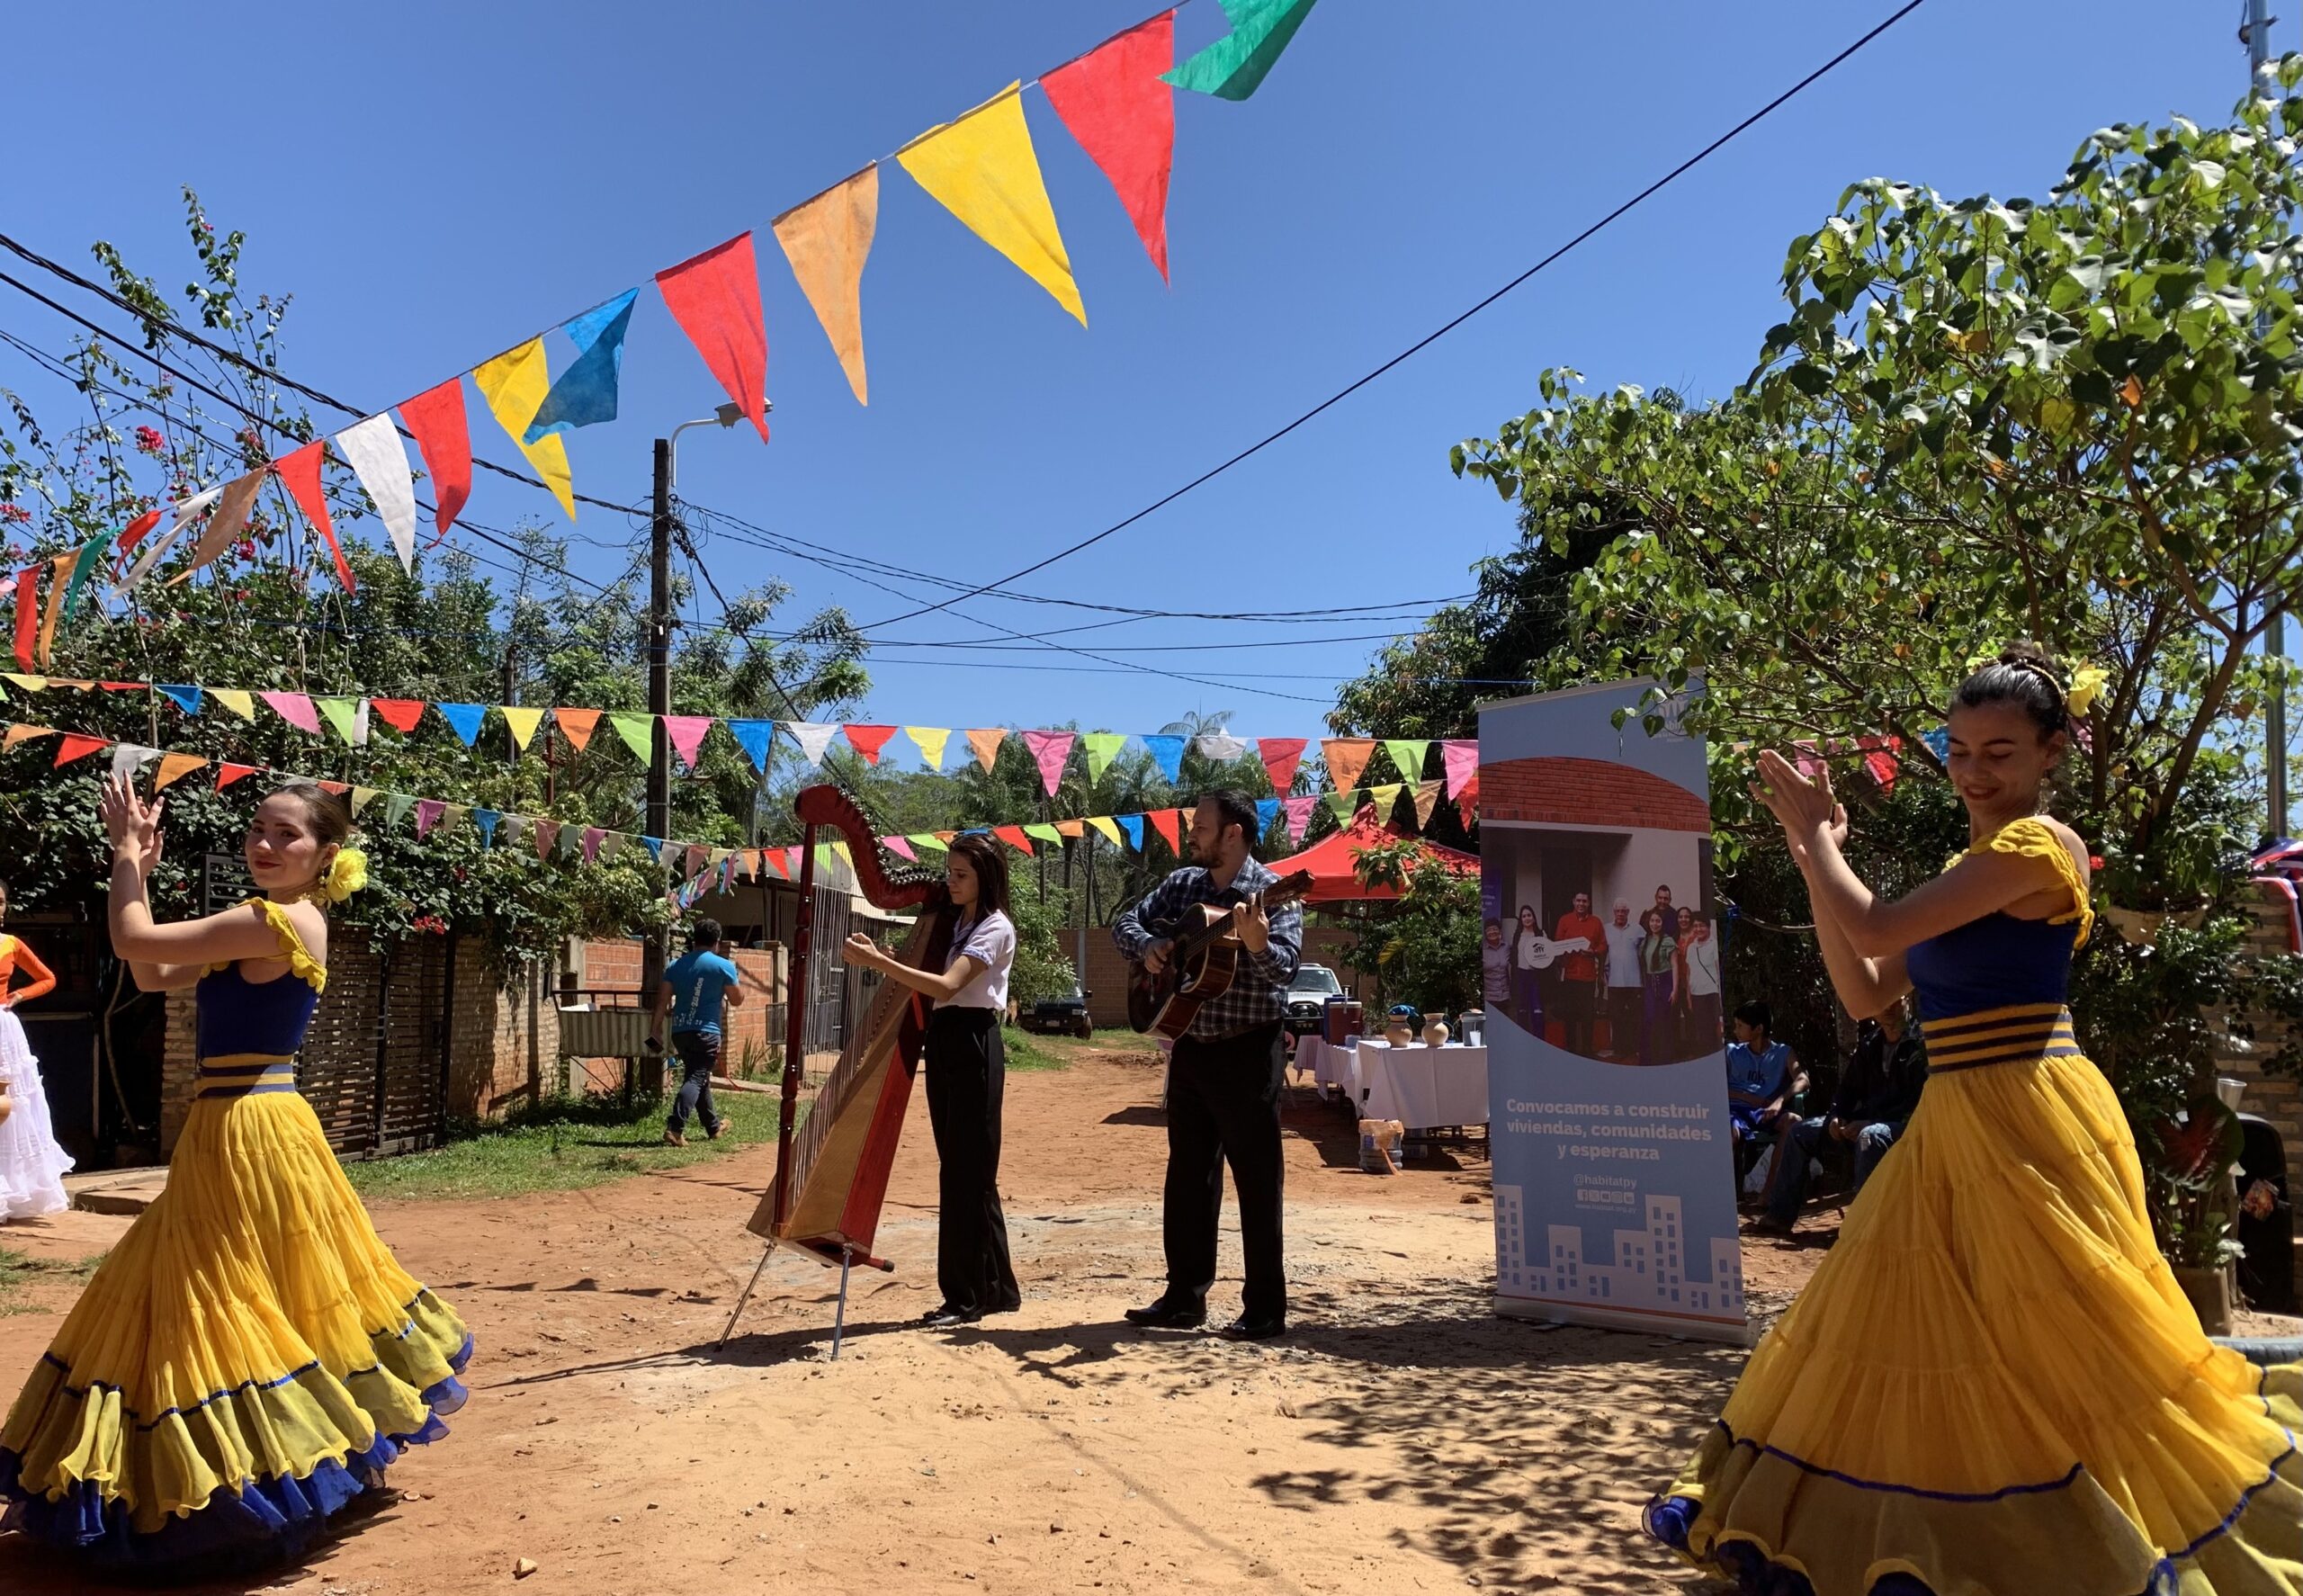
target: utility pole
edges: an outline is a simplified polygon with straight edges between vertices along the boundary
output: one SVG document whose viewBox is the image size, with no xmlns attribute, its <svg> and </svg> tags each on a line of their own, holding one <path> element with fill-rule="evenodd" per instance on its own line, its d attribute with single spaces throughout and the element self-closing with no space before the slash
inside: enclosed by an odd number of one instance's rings
<svg viewBox="0 0 2303 1596">
<path fill-rule="evenodd" d="M 672 443 L 668 437 L 654 442 L 649 630 L 649 709 L 651 716 L 652 741 L 646 798 L 646 834 L 664 840 L 669 828 L 670 751 L 664 718 L 670 711 L 669 653 Z M 665 969 L 665 938 L 661 932 L 650 936 L 643 945 L 641 984 L 643 1002 L 651 1002 Z"/>
<path fill-rule="evenodd" d="M 2288 835 L 2289 808 L 2287 784 L 2287 726 L 2284 672 L 2287 619 L 2285 606 L 2274 598 L 2267 620 L 2263 649 L 2276 673 L 2266 702 L 2266 828 L 2272 838 Z M 2250 95 L 2263 93 L 2262 76 L 2270 60 L 2268 0 L 2245 0 L 2245 15 L 2239 34 L 2248 54 Z M 2259 318 L 2258 330 L 2264 330 L 2266 318 Z"/>
</svg>

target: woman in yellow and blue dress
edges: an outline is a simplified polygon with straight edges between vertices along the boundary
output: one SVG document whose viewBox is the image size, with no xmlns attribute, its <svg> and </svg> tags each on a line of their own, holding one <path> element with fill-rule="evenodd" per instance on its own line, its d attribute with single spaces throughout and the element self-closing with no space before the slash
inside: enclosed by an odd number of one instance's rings
<svg viewBox="0 0 2303 1596">
<path fill-rule="evenodd" d="M 408 1445 L 437 1439 L 465 1394 L 456 1376 L 472 1350 L 462 1323 L 399 1267 L 380 1241 L 294 1082 L 293 1063 L 327 980 L 327 923 L 322 901 L 340 901 L 365 882 L 345 802 L 310 782 L 291 782 L 262 802 L 245 838 L 246 863 L 264 896 L 195 922 L 156 924 L 147 890 L 159 855 L 160 802 L 145 804 L 118 778 L 106 786 L 102 808 L 113 848 L 109 914 L 112 946 L 145 991 L 197 988 L 197 1095 L 171 1162 L 167 1186 L 100 1267 L 0 1427 L 0 1488 L 8 1526 L 110 1563 L 147 1566 L 261 1559 L 295 1552 L 335 1514 L 379 1493 L 385 1467 Z"/>
<path fill-rule="evenodd" d="M 1824 953 L 1842 1002 L 1865 1016 L 1916 990 L 1931 1068 L 1922 1106 L 1850 1210 L 1838 1244 L 1752 1357 L 1719 1421 L 1680 1479 L 1644 1515 L 1647 1531 L 1752 1591 L 1833 1596 L 2295 1596 L 2303 1590 L 2302 1368 L 2261 1368 L 2209 1340 L 2155 1247 L 2134 1143 L 2113 1090 L 2076 1046 L 2065 996 L 2071 956 L 2090 928 L 2087 850 L 2068 829 L 2040 813 L 2042 785 L 2067 746 L 2069 709 L 2057 673 L 2037 651 L 2019 647 L 1967 679 L 1950 708 L 1949 775 L 1969 811 L 1971 846 L 1943 875 L 1895 902 L 1871 893 L 1842 856 L 1847 825 L 1824 775 L 1809 781 L 1775 753 L 1762 755 L 1756 790 L 1779 819 L 1808 883 Z"/>
</svg>

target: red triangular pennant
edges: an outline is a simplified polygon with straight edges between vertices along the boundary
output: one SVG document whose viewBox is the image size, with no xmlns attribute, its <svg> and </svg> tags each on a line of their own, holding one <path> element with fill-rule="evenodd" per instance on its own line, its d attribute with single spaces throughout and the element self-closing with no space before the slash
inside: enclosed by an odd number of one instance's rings
<svg viewBox="0 0 2303 1596">
<path fill-rule="evenodd" d="M 424 701 L 418 700 L 372 698 L 369 702 L 372 710 L 394 729 L 404 734 L 412 732 L 419 721 L 426 706 Z"/>
<path fill-rule="evenodd" d="M 273 469 L 311 524 L 319 531 L 330 550 L 340 583 L 346 593 L 354 591 L 356 583 L 338 542 L 326 501 L 323 480 L 326 441 L 317 437 L 294 451 L 273 462 Z"/>
<path fill-rule="evenodd" d="M 1114 37 L 1095 50 L 1041 77 L 1041 85 L 1065 126 L 1110 181 L 1164 282 L 1169 274 L 1165 212 L 1174 145 L 1173 94 L 1160 76 L 1174 67 L 1172 10 Z"/>
<path fill-rule="evenodd" d="M 1283 797 L 1287 796 L 1308 740 L 1301 738 L 1262 738 L 1258 740 L 1259 753 L 1266 767 L 1275 794 Z"/>
<path fill-rule="evenodd" d="M 423 458 L 435 504 L 435 544 L 444 537 L 470 496 L 471 460 L 461 378 L 452 378 L 399 407 L 401 418 L 415 437 Z"/>
<path fill-rule="evenodd" d="M 55 767 L 61 767 L 111 746 L 108 740 L 82 734 L 67 733 L 62 736 L 54 761 Z"/>
<path fill-rule="evenodd" d="M 134 518 L 122 531 L 115 543 L 115 573 L 124 563 L 125 558 L 157 524 L 164 512 L 163 507 L 156 507 Z"/>
<path fill-rule="evenodd" d="M 882 751 L 898 729 L 892 725 L 869 725 L 850 723 L 844 726 L 843 730 L 850 744 L 871 765 L 877 766 Z"/>
<path fill-rule="evenodd" d="M 1179 815 L 1181 811 L 1171 810 L 1151 811 L 1148 817 L 1156 831 L 1168 845 L 1171 851 L 1181 855 Z"/>
<path fill-rule="evenodd" d="M 992 833 L 997 838 L 1008 844 L 1027 856 L 1033 855 L 1034 851 L 1030 841 L 1020 826 L 1007 825 L 992 828 Z"/>
<path fill-rule="evenodd" d="M 715 377 L 766 442 L 769 433 L 765 419 L 765 378 L 767 347 L 751 232 L 748 231 L 655 276 L 665 303 Z"/>
<path fill-rule="evenodd" d="M 228 761 L 219 761 L 216 786 L 220 791 L 245 777 L 257 773 L 262 767 L 238 764 Z"/>
<path fill-rule="evenodd" d="M 349 783 L 327 780 L 321 780 L 315 784 L 332 795 L 342 796 L 351 790 Z"/>
</svg>

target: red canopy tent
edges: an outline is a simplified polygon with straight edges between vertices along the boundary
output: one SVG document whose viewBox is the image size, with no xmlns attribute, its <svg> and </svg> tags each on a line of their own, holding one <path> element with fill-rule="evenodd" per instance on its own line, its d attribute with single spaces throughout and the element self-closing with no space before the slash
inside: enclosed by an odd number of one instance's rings
<svg viewBox="0 0 2303 1596">
<path fill-rule="evenodd" d="M 1300 869 L 1312 872 L 1315 883 L 1303 901 L 1311 905 L 1345 901 L 1395 900 L 1401 893 L 1388 886 L 1371 887 L 1361 883 L 1355 869 L 1358 855 L 1368 847 L 1404 837 L 1396 827 L 1377 822 L 1373 807 L 1362 808 L 1351 824 L 1294 856 L 1269 863 L 1268 867 L 1282 877 Z M 1422 839 L 1416 844 L 1420 853 L 1458 874 L 1475 874 L 1481 866 L 1478 856 Z"/>
</svg>

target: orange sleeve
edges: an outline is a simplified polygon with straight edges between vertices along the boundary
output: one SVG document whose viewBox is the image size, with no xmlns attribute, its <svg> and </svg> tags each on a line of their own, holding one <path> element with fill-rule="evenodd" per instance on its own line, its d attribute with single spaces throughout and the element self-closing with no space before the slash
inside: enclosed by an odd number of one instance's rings
<svg viewBox="0 0 2303 1596">
<path fill-rule="evenodd" d="M 12 939 L 13 964 L 21 968 L 30 980 L 28 985 L 0 994 L 0 1006 L 13 1006 L 19 1002 L 40 997 L 54 990 L 56 983 L 55 976 L 24 941 L 19 937 Z M 4 985 L 9 977 L 7 970 L 0 969 L 0 985 Z"/>
</svg>

